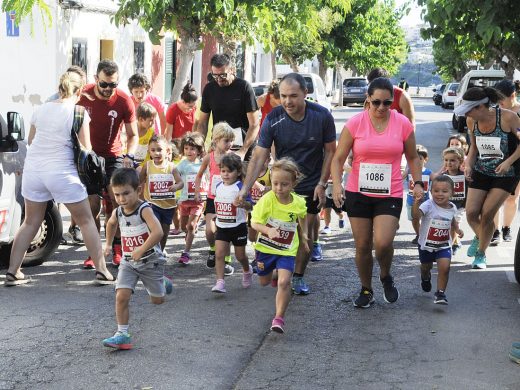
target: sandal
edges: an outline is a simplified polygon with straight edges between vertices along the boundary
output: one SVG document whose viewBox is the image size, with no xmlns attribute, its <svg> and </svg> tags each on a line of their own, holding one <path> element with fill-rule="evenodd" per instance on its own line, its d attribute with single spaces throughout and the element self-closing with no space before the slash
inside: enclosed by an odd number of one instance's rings
<svg viewBox="0 0 520 390">
<path fill-rule="evenodd" d="M 96 276 L 95 281 L 97 284 L 104 285 L 109 285 L 114 283 L 116 281 L 115 280 L 114 276 L 110 274 L 110 275 L 112 279 L 108 279 L 106 275 L 99 271 L 96 271 L 95 274 Z"/>
<path fill-rule="evenodd" d="M 29 283 L 32 281 L 30 277 L 18 278 L 13 274 L 7 271 L 6 276 L 5 286 L 13 286 L 25 284 Z"/>
</svg>

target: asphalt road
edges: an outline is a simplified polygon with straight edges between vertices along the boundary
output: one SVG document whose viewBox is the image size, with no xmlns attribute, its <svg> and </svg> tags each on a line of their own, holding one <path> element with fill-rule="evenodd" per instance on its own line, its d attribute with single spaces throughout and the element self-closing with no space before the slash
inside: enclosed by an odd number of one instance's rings
<svg viewBox="0 0 520 390">
<path fill-rule="evenodd" d="M 45 265 L 24 270 L 35 279 L 33 284 L 12 288 L 0 288 L 0 389 L 403 389 L 520 389 L 520 367 L 509 361 L 507 355 L 511 341 L 520 340 L 520 290 L 512 276 L 513 243 L 502 243 L 488 252 L 489 265 L 486 271 L 471 270 L 464 249 L 454 257 L 447 294 L 449 306 L 433 305 L 433 295 L 421 291 L 416 249 L 410 244 L 412 230 L 404 209 L 395 245 L 394 275 L 401 299 L 393 305 L 384 303 L 376 268 L 374 282 L 376 304 L 368 310 L 354 309 L 352 302 L 360 287 L 353 259 L 353 240 L 348 227 L 340 231 L 334 217 L 333 234 L 324 238 L 324 261 L 309 265 L 307 276 L 312 292 L 308 297 L 293 296 L 286 318 L 286 335 L 268 333 L 274 310 L 274 289 L 254 284 L 250 290 L 242 290 L 240 271 L 227 279 L 228 294 L 216 296 L 209 291 L 215 280 L 213 272 L 205 267 L 204 238 L 196 238 L 196 260 L 186 268 L 173 263 L 166 268 L 173 277 L 175 289 L 164 305 L 150 305 L 142 285 L 131 301 L 131 331 L 135 348 L 130 351 L 112 351 L 103 347 L 100 341 L 115 331 L 113 288 L 93 285 L 94 272 L 80 269 L 86 253 L 84 248 L 64 245 Z M 434 106 L 429 99 L 414 100 L 417 112 L 417 141 L 430 149 L 430 167 L 438 169 L 441 153 L 450 132 L 451 111 Z M 350 107 L 334 111 L 339 133 L 345 120 L 361 109 Z M 167 245 L 168 252 L 180 254 L 183 238 L 172 236 Z M 472 236 L 465 223 L 466 245 Z"/>
</svg>

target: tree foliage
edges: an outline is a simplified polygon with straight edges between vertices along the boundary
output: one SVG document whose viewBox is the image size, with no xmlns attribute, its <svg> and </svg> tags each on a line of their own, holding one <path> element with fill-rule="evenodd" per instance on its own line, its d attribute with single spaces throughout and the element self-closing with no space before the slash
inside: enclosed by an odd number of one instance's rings
<svg viewBox="0 0 520 390">
<path fill-rule="evenodd" d="M 39 10 L 40 15 L 44 28 L 49 27 L 52 23 L 52 16 L 50 7 L 47 1 L 43 0 L 2 0 L 2 12 L 15 11 L 15 23 L 20 24 L 22 20 L 28 17 L 30 19 L 31 33 L 33 33 L 34 20 L 34 16 L 33 12 L 35 7 Z"/>
</svg>

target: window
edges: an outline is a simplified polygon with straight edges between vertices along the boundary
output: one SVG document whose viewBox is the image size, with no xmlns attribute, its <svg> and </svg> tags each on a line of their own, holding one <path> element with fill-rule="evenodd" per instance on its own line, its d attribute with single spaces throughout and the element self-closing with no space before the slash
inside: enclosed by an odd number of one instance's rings
<svg viewBox="0 0 520 390">
<path fill-rule="evenodd" d="M 244 77 L 245 52 L 243 45 L 240 43 L 238 43 L 236 49 L 236 57 L 235 61 L 236 71 L 236 76 L 243 79 Z"/>
<path fill-rule="evenodd" d="M 170 101 L 172 89 L 175 82 L 176 74 L 176 63 L 177 45 L 177 41 L 170 37 L 165 38 L 165 101 L 168 102 Z"/>
<path fill-rule="evenodd" d="M 134 73 L 139 73 L 144 74 L 144 64 L 145 50 L 145 46 L 144 42 L 134 41 Z"/>
<path fill-rule="evenodd" d="M 72 38 L 72 60 L 71 65 L 80 66 L 86 73 L 87 69 L 87 39 L 80 39 Z"/>
</svg>

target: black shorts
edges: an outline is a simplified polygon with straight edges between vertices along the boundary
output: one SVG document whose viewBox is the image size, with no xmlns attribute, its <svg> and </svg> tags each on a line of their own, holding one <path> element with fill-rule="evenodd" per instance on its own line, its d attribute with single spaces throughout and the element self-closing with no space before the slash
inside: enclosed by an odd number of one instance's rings
<svg viewBox="0 0 520 390">
<path fill-rule="evenodd" d="M 204 211 L 204 215 L 211 214 L 216 214 L 214 199 L 210 198 L 207 198 L 206 202 L 206 206 Z"/>
<path fill-rule="evenodd" d="M 342 208 L 340 208 L 336 207 L 332 198 L 330 198 L 326 197 L 325 207 L 323 208 L 327 209 L 328 208 L 332 208 L 336 213 L 340 213 L 343 211 Z"/>
<path fill-rule="evenodd" d="M 483 173 L 473 170 L 472 175 L 472 181 L 467 183 L 469 188 L 477 189 L 489 192 L 493 188 L 501 189 L 513 195 L 520 179 L 520 177 L 512 176 L 514 177 L 495 177 L 483 174 Z"/>
<path fill-rule="evenodd" d="M 358 192 L 345 191 L 345 199 L 343 208 L 347 213 L 348 217 L 353 218 L 363 218 L 372 219 L 377 216 L 382 215 L 390 215 L 399 219 L 403 204 L 403 199 L 394 197 L 383 197 L 385 198 L 367 196 Z"/>
<path fill-rule="evenodd" d="M 229 228 L 221 228 L 217 226 L 217 230 L 215 240 L 230 242 L 235 246 L 241 247 L 247 245 L 247 241 L 248 231 L 246 222 L 235 227 Z"/>
<path fill-rule="evenodd" d="M 307 214 L 311 214 L 314 215 L 319 214 L 320 210 L 318 207 L 319 201 L 319 200 L 314 201 L 313 199 L 314 195 L 314 191 L 308 192 L 309 191 L 303 192 L 295 192 L 299 195 L 305 198 L 306 202 Z"/>
<path fill-rule="evenodd" d="M 110 183 L 111 176 L 113 175 L 114 171 L 125 166 L 123 164 L 123 159 L 122 155 L 117 157 L 106 157 L 105 160 L 106 182 L 108 186 Z"/>
</svg>

